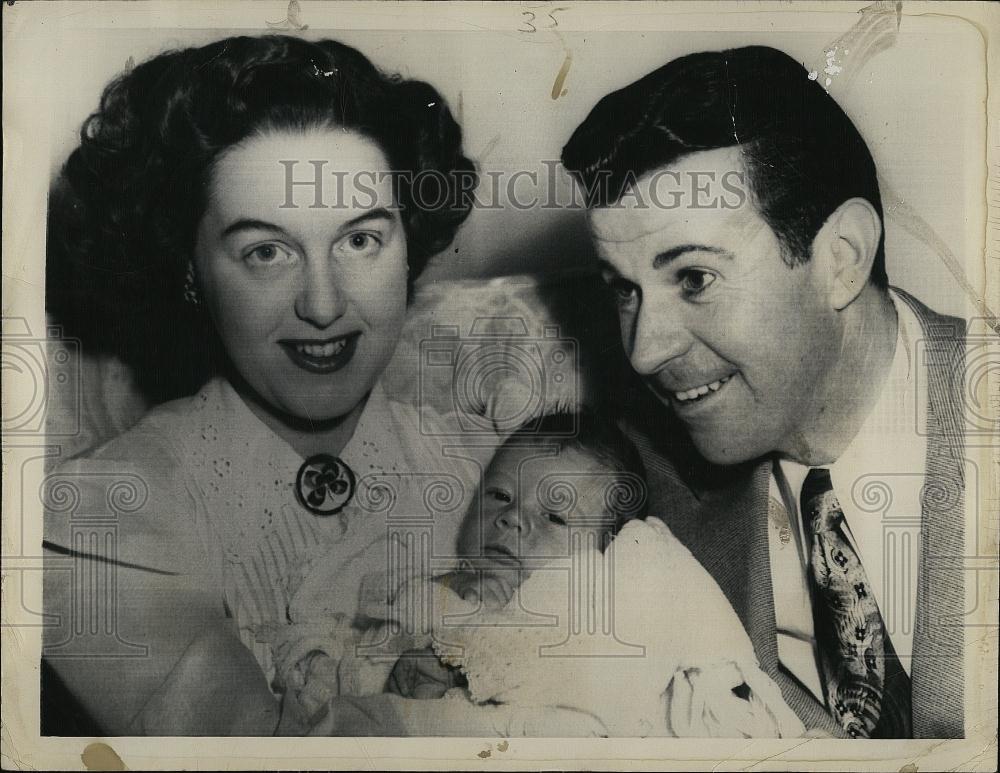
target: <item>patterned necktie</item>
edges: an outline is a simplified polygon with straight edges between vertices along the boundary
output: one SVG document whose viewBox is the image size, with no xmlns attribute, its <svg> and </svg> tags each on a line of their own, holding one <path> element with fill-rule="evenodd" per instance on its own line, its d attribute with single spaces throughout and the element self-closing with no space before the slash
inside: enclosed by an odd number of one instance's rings
<svg viewBox="0 0 1000 773">
<path fill-rule="evenodd" d="M 886 635 L 883 621 L 860 560 L 842 530 L 844 515 L 833 491 L 829 470 L 812 468 L 807 475 L 801 494 L 801 510 L 811 541 L 811 578 L 813 582 L 816 634 L 828 706 L 834 718 L 852 738 L 873 738 L 883 712 L 886 672 Z M 886 728 L 892 737 L 903 731 Z"/>
</svg>

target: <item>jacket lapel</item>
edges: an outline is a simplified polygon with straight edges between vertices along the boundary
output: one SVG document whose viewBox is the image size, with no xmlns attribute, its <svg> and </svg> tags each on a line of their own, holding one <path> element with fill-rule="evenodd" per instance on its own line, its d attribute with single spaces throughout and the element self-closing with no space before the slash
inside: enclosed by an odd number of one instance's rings
<svg viewBox="0 0 1000 773">
<path fill-rule="evenodd" d="M 762 670 L 778 685 L 786 702 L 809 729 L 819 729 L 841 738 L 844 733 L 819 701 L 779 663 L 768 535 L 771 508 L 785 509 L 769 497 L 773 460 L 767 459 L 740 470 L 714 470 L 715 486 L 699 489 L 692 523 L 688 524 L 686 544 L 719 585 L 737 614 L 752 643 Z"/>
<path fill-rule="evenodd" d="M 927 392 L 927 450 L 925 484 L 921 497 L 921 553 L 917 592 L 917 611 L 911 674 L 914 737 L 964 737 L 963 699 L 964 688 L 963 617 L 965 606 L 962 560 L 964 554 L 964 497 L 962 389 L 965 325 L 961 320 L 936 314 L 908 294 L 897 290 L 919 319 L 926 336 L 923 346 Z"/>
<path fill-rule="evenodd" d="M 763 664 L 777 658 L 774 637 L 774 617 L 767 544 L 768 490 L 771 463 L 769 459 L 735 467 L 717 467 L 701 458 L 680 426 L 673 423 L 672 417 L 662 414 L 654 424 L 649 416 L 637 417 L 630 433 L 645 463 L 649 501 L 654 505 L 650 513 L 664 520 L 675 535 L 714 578 L 739 616 Z M 652 434 L 647 430 L 656 423 L 665 428 L 665 432 Z M 662 408 L 643 407 L 648 411 Z"/>
<path fill-rule="evenodd" d="M 695 555 L 716 580 L 739 616 L 752 642 L 763 667 L 767 670 L 778 661 L 774 632 L 774 611 L 767 539 L 768 491 L 771 462 L 767 461 L 757 465 L 722 488 L 702 492 L 701 504 L 700 532 L 696 541 Z"/>
<path fill-rule="evenodd" d="M 778 653 L 773 588 L 768 537 L 772 509 L 781 509 L 781 520 L 788 520 L 783 504 L 770 499 L 770 483 L 774 461 L 767 459 L 756 465 L 748 475 L 735 481 L 724 490 L 711 492 L 703 499 L 707 516 L 699 548 L 702 554 L 699 558 L 720 585 L 740 618 L 752 642 L 762 669 L 777 683 L 787 703 L 809 729 L 819 729 L 841 738 L 845 735 L 819 700 L 781 665 Z"/>
</svg>

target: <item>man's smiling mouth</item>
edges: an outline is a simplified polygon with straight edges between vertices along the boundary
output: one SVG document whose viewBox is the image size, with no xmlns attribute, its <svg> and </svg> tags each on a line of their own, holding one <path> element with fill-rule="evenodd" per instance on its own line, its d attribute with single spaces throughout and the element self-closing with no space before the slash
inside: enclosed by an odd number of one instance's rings
<svg viewBox="0 0 1000 773">
<path fill-rule="evenodd" d="M 733 374 L 731 374 L 720 379 L 695 387 L 685 390 L 669 392 L 670 396 L 678 403 L 696 402 L 708 395 L 717 392 L 731 379 Z"/>
</svg>

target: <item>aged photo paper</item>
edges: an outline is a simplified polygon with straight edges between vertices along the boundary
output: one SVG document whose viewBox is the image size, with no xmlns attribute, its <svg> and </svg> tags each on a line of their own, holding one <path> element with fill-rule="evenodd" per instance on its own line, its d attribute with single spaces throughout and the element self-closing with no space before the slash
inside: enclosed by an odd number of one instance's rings
<svg viewBox="0 0 1000 773">
<path fill-rule="evenodd" d="M 432 2 L 8 0 L 3 5 L 2 759 L 5 769 L 996 770 L 999 543 L 1000 496 L 1000 135 L 997 131 L 1000 13 L 987 2 Z"/>
</svg>

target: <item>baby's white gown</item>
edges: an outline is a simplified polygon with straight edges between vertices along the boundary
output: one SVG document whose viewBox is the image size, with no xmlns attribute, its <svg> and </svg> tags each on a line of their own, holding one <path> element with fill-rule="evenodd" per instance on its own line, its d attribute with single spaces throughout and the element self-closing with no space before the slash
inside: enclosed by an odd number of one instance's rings
<svg viewBox="0 0 1000 773">
<path fill-rule="evenodd" d="M 601 734 L 613 737 L 796 737 L 806 730 L 784 701 L 777 685 L 759 668 L 753 647 L 734 610 L 709 574 L 658 518 L 629 522 L 604 553 L 586 544 L 575 545 L 567 558 L 532 572 L 502 611 L 488 611 L 466 601 L 432 578 L 414 578 L 402 584 L 389 606 L 388 621 L 348 638 L 345 620 L 336 625 L 339 640 L 323 648 L 340 660 L 340 694 L 362 695 L 380 692 L 398 654 L 409 648 L 431 646 L 444 662 L 461 668 L 469 687 L 451 690 L 444 700 L 522 707 L 528 714 L 544 707 L 559 707 L 590 715 Z M 302 640 L 295 657 L 322 643 L 323 624 L 312 623 L 301 629 L 313 631 L 309 641 Z"/>
</svg>

